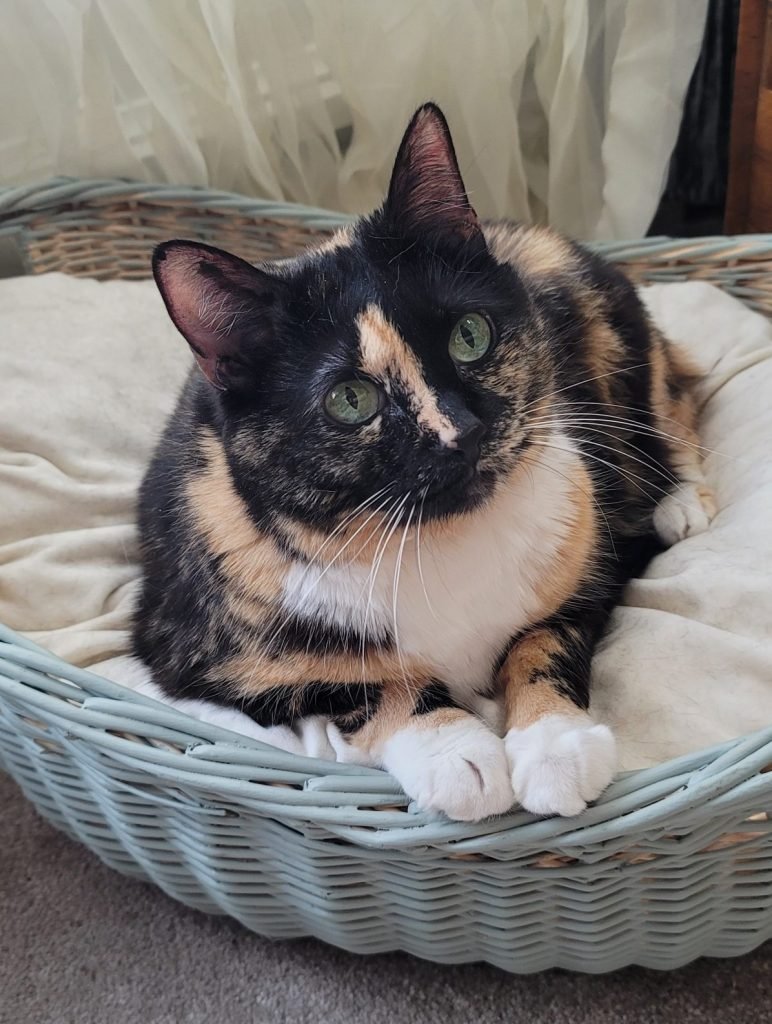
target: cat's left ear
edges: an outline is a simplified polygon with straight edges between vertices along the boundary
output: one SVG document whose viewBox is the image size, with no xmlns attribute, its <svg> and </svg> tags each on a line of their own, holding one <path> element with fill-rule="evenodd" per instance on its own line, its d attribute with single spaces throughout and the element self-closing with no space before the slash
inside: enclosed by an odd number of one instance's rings
<svg viewBox="0 0 772 1024">
<path fill-rule="evenodd" d="M 397 155 L 384 211 L 407 235 L 448 234 L 466 240 L 482 235 L 477 215 L 469 201 L 459 169 L 448 124 L 441 110 L 434 103 L 427 103 L 417 110 L 406 130 Z"/>
<path fill-rule="evenodd" d="M 211 383 L 220 390 L 237 390 L 250 382 L 252 365 L 272 330 L 275 309 L 284 287 L 281 279 L 231 254 L 204 244 L 185 240 L 174 240 L 158 246 L 153 255 L 153 274 L 172 321 L 187 341 L 200 368 Z"/>
</svg>

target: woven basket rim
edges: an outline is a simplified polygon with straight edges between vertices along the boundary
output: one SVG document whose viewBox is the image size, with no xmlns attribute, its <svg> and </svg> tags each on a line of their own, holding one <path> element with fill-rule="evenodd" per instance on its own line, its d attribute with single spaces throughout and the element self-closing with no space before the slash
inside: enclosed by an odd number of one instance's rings
<svg viewBox="0 0 772 1024">
<path fill-rule="evenodd" d="M 58 176 L 23 186 L 0 187 L 0 234 L 4 229 L 4 224 L 20 217 L 54 210 L 70 202 L 95 204 L 113 202 L 120 199 L 162 205 L 178 204 L 205 206 L 213 211 L 222 212 L 237 210 L 242 216 L 251 215 L 266 219 L 277 218 L 299 221 L 311 227 L 332 228 L 354 221 L 356 216 L 317 207 L 256 197 L 252 198 L 236 193 L 202 186 L 177 186 L 166 183 L 143 182 L 127 178 L 82 178 L 66 176 Z"/>
<path fill-rule="evenodd" d="M 129 178 L 86 178 L 70 176 L 56 176 L 24 185 L 0 187 L 0 234 L 18 230 L 19 224 L 30 217 L 52 211 L 71 202 L 95 206 L 119 200 L 158 205 L 200 205 L 216 212 L 238 211 L 242 215 L 269 220 L 273 218 L 299 222 L 311 227 L 332 228 L 356 221 L 357 215 L 293 202 L 254 197 L 206 186 L 179 186 L 161 182 L 145 182 Z M 734 235 L 672 236 L 660 235 L 609 241 L 583 241 L 583 245 L 596 249 L 619 261 L 663 259 L 669 261 L 676 256 L 710 255 L 722 259 L 747 259 L 757 255 L 772 260 L 772 232 Z"/>
<path fill-rule="evenodd" d="M 149 771 L 155 780 L 207 795 L 193 807 L 212 809 L 211 799 L 231 801 L 289 820 L 314 822 L 360 846 L 377 848 L 431 846 L 461 853 L 497 855 L 547 846 L 566 855 L 591 843 L 622 849 L 643 832 L 677 815 L 681 828 L 690 829 L 694 812 L 701 821 L 707 813 L 719 820 L 738 790 L 746 791 L 750 810 L 756 809 L 757 790 L 769 782 L 760 774 L 772 761 L 772 727 L 642 769 L 620 774 L 596 803 L 577 818 L 540 818 L 520 810 L 477 824 L 454 823 L 414 809 L 391 776 L 381 770 L 302 757 L 204 722 L 87 670 L 77 668 L 0 624 L 0 693 L 13 703 L 21 703 L 31 721 L 46 723 L 55 743 L 78 742 L 82 754 L 82 741 L 136 769 Z"/>
<path fill-rule="evenodd" d="M 521 811 L 475 825 L 451 822 L 407 807 L 407 799 L 391 777 L 379 770 L 302 758 L 208 724 L 87 671 L 77 669 L 0 624 L 0 694 L 40 715 L 57 743 L 88 741 L 110 756 L 151 770 L 159 779 L 200 795 L 190 806 L 207 813 L 220 813 L 216 800 L 230 801 L 291 820 L 315 823 L 361 846 L 373 848 L 431 846 L 462 852 L 497 854 L 548 846 L 567 854 L 590 843 L 624 846 L 647 829 L 677 815 L 685 830 L 696 815 L 702 821 L 746 796 L 751 808 L 768 780 L 759 774 L 772 760 L 772 727 L 647 768 L 619 775 L 602 797 L 577 819 L 540 819 Z M 163 205 L 184 204 L 261 219 L 289 221 L 328 230 L 353 219 L 342 214 L 296 204 L 247 197 L 201 187 L 186 188 L 118 179 L 59 178 L 27 186 L 0 189 L 0 236 L 22 230 L 45 230 L 45 215 L 73 203 L 96 207 L 120 200 Z M 616 261 L 669 265 L 676 261 L 706 259 L 733 265 L 735 261 L 772 261 L 772 234 L 691 238 L 654 238 L 593 244 Z"/>
</svg>

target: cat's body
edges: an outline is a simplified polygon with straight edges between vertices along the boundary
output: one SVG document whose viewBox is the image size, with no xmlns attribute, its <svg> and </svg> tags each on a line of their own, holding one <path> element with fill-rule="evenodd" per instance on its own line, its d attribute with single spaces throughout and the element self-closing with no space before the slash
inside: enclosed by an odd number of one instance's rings
<svg viewBox="0 0 772 1024">
<path fill-rule="evenodd" d="M 435 107 L 417 113 L 403 141 L 385 208 L 308 255 L 260 270 L 193 243 L 168 243 L 156 256 L 156 275 L 173 319 L 189 340 L 201 369 L 192 373 L 143 484 L 139 511 L 145 574 L 135 625 L 135 648 L 166 692 L 241 708 L 263 725 L 290 724 L 314 713 L 331 717 L 344 738 L 342 756 L 386 765 L 421 804 L 466 819 L 506 810 L 516 798 L 538 813 L 575 813 L 607 784 L 613 770 L 613 739 L 587 716 L 590 654 L 624 585 L 655 551 L 657 531 L 668 539 L 704 524 L 707 504 L 694 443 L 690 369 L 650 323 L 632 286 L 619 271 L 546 229 L 478 222 L 464 194 L 446 127 Z M 507 742 L 496 735 L 494 698 L 499 698 Z"/>
</svg>

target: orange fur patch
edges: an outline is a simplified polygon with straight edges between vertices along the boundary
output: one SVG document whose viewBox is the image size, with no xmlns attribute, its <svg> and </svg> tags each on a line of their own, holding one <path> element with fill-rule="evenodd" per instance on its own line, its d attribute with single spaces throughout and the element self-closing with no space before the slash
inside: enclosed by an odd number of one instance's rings
<svg viewBox="0 0 772 1024">
<path fill-rule="evenodd" d="M 390 683 L 403 690 L 418 693 L 418 684 L 412 687 L 409 681 L 430 679 L 430 675 L 418 661 L 404 658 L 401 666 L 396 655 L 389 652 L 366 652 L 364 658 L 353 654 L 330 654 L 319 655 L 308 652 L 290 652 L 278 658 L 271 658 L 255 647 L 254 652 L 236 655 L 220 665 L 209 674 L 212 681 L 229 682 L 239 696 L 251 696 L 276 686 L 303 686 L 311 682 L 348 684 L 361 682 Z M 274 632 L 278 644 L 281 640 L 281 631 L 277 627 Z M 273 635 L 269 631 L 266 641 Z"/>
<path fill-rule="evenodd" d="M 588 368 L 598 387 L 603 401 L 611 405 L 613 400 L 612 395 L 613 375 L 619 366 L 624 353 L 623 346 L 618 335 L 604 319 L 588 320 L 585 338 Z"/>
<path fill-rule="evenodd" d="M 418 359 L 404 340 L 376 306 L 371 305 L 357 317 L 360 340 L 360 367 L 364 373 L 386 384 L 391 380 L 396 380 L 405 391 L 420 427 L 437 435 L 443 443 L 452 447 L 457 435 L 457 429 L 450 420 L 439 408 L 437 396 L 424 379 Z"/>
<path fill-rule="evenodd" d="M 286 517 L 280 517 L 278 525 L 295 549 L 309 560 L 322 565 L 330 564 L 333 560 L 338 564 L 357 563 L 371 565 L 389 518 L 388 511 L 392 506 L 392 500 L 386 502 L 384 510 L 378 511 L 378 500 L 356 516 L 333 536 L 307 527 Z M 401 534 L 396 534 L 387 548 L 399 544 Z"/>
<path fill-rule="evenodd" d="M 264 601 L 275 597 L 279 594 L 288 565 L 287 561 L 271 538 L 261 533 L 252 522 L 245 504 L 235 489 L 222 445 L 211 431 L 205 431 L 199 442 L 199 448 L 206 461 L 206 468 L 190 478 L 186 488 L 188 504 L 198 532 L 205 540 L 212 553 L 220 557 L 223 571 L 235 585 L 237 594 L 247 601 L 252 597 Z"/>
<path fill-rule="evenodd" d="M 320 254 L 338 251 L 351 245 L 351 232 L 349 228 L 344 226 L 335 231 L 333 235 L 326 241 L 320 245 L 308 251 L 314 254 Z"/>
<path fill-rule="evenodd" d="M 655 332 L 652 343 L 651 356 L 651 402 L 655 417 L 656 428 L 662 433 L 664 442 L 670 450 L 672 462 L 677 475 L 687 481 L 702 481 L 701 454 L 697 429 L 697 407 L 694 386 L 700 376 L 699 371 L 680 348 Z M 712 496 L 707 488 L 703 486 L 705 507 L 714 509 Z"/>
<path fill-rule="evenodd" d="M 503 263 L 509 263 L 531 276 L 543 278 L 570 272 L 576 268 L 577 260 L 568 242 L 548 228 L 540 226 L 519 226 L 514 229 L 510 224 L 502 225 L 493 224 L 484 226 L 484 234 L 489 249 L 496 259 Z"/>
<path fill-rule="evenodd" d="M 277 527 L 292 545 L 295 550 L 309 560 L 313 560 L 320 548 L 325 542 L 327 536 L 323 531 L 317 530 L 284 515 L 279 515 L 276 522 Z"/>
<path fill-rule="evenodd" d="M 550 565 L 546 567 L 542 577 L 534 587 L 539 603 L 539 609 L 533 620 L 540 621 L 557 611 L 577 590 L 581 581 L 586 577 L 588 564 L 596 547 L 597 531 L 592 479 L 584 464 L 578 462 L 574 471 L 574 487 L 568 514 L 571 519 L 570 531 L 558 549 Z"/>
<path fill-rule="evenodd" d="M 549 714 L 578 715 L 584 714 L 570 699 L 560 694 L 548 679 L 530 682 L 534 672 L 550 673 L 553 658 L 563 653 L 564 648 L 558 637 L 547 627 L 537 629 L 523 637 L 510 652 L 500 672 L 499 680 L 503 682 L 507 728 L 524 728 Z"/>
</svg>

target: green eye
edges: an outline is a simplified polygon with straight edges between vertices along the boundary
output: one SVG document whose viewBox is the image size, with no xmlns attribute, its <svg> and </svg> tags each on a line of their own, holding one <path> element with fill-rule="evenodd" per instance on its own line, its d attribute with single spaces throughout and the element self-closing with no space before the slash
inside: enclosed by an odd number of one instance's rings
<svg viewBox="0 0 772 1024">
<path fill-rule="evenodd" d="M 327 394 L 324 401 L 325 409 L 330 417 L 341 423 L 351 425 L 360 425 L 372 419 L 381 408 L 381 392 L 371 381 L 353 379 L 336 384 Z"/>
<path fill-rule="evenodd" d="M 452 329 L 449 342 L 449 353 L 452 359 L 458 363 L 466 364 L 475 362 L 483 357 L 490 347 L 492 338 L 491 328 L 487 320 L 481 314 L 471 313 L 461 318 Z"/>
</svg>

